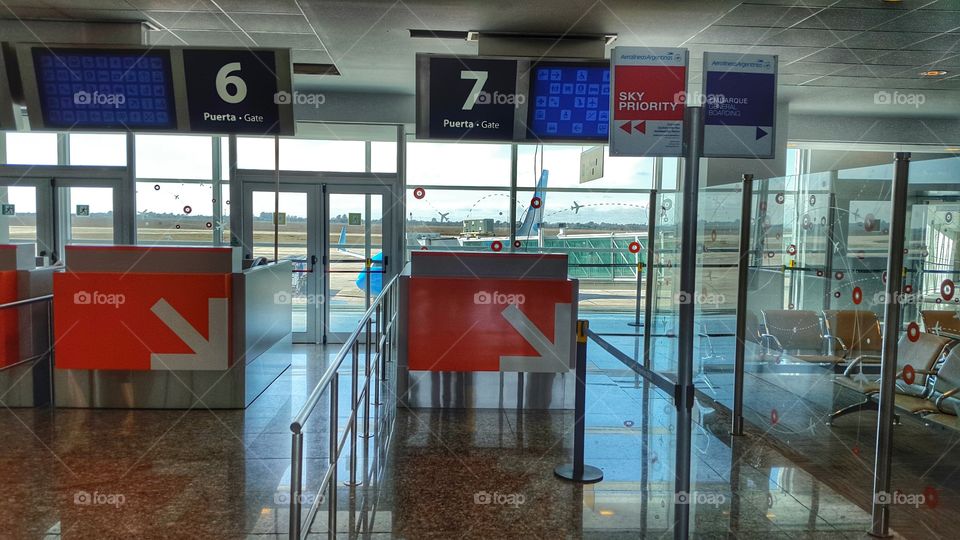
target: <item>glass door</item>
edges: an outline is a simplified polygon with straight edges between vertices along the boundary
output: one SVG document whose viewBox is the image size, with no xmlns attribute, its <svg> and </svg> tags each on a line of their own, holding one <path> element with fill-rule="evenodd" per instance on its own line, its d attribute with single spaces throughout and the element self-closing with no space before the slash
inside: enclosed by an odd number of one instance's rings
<svg viewBox="0 0 960 540">
<path fill-rule="evenodd" d="M 37 255 L 46 257 L 49 264 L 64 260 L 64 246 L 74 244 L 120 244 L 125 233 L 119 210 L 122 199 L 122 171 L 115 169 L 63 167 L 0 167 L 0 243 L 17 243 L 28 242 L 36 244 Z"/>
<path fill-rule="evenodd" d="M 364 314 L 381 291 L 388 275 L 389 253 L 384 249 L 390 222 L 384 208 L 389 192 L 386 188 L 372 188 L 338 185 L 327 185 L 325 207 L 327 230 L 327 247 L 325 260 L 326 288 L 326 331 L 327 343 L 342 343 L 356 327 Z"/>
<path fill-rule="evenodd" d="M 323 303 L 321 271 L 319 260 L 321 242 L 319 232 L 319 185 L 281 184 L 278 199 L 275 184 L 248 183 L 244 185 L 244 207 L 250 209 L 244 222 L 244 257 L 286 260 L 292 261 L 292 296 L 285 300 L 292 304 L 292 328 L 294 342 L 317 343 L 320 314 L 320 307 Z"/>
</svg>

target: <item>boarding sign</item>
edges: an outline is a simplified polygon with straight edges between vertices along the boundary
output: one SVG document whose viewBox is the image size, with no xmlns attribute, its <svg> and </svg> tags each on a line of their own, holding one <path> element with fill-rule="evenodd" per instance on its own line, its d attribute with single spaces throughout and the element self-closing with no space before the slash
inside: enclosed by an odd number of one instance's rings
<svg viewBox="0 0 960 540">
<path fill-rule="evenodd" d="M 705 101 L 704 105 L 704 157 L 718 157 L 773 158 L 775 153 L 775 125 L 777 56 L 769 55 L 706 52 L 704 56 Z"/>
<path fill-rule="evenodd" d="M 417 137 L 427 139 L 450 139 L 459 141 L 478 140 L 510 141 L 514 139 L 516 110 L 525 102 L 525 95 L 517 91 L 518 63 L 512 59 L 418 54 L 417 59 Z"/>
<path fill-rule="evenodd" d="M 610 124 L 610 156 L 681 156 L 683 148 L 683 120 L 688 61 L 688 50 L 677 48 L 615 47 L 611 56 L 611 76 L 612 82 Z"/>
</svg>

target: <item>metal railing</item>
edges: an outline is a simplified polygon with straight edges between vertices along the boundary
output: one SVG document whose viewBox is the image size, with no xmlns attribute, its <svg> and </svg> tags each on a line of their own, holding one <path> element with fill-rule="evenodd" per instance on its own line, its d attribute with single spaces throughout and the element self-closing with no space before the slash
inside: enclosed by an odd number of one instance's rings
<svg viewBox="0 0 960 540">
<path fill-rule="evenodd" d="M 379 418 L 377 427 L 389 424 L 395 410 L 383 401 L 383 383 L 388 381 L 387 364 L 393 362 L 398 320 L 397 316 L 399 297 L 398 276 L 393 278 L 371 304 L 326 371 L 291 424 L 292 440 L 291 460 L 289 538 L 298 540 L 303 538 L 303 523 L 312 524 L 322 499 L 326 502 L 328 514 L 328 537 L 334 538 L 337 530 L 337 467 L 343 450 L 350 441 L 349 486 L 357 486 L 357 464 L 358 420 L 362 420 L 363 437 L 370 438 L 371 386 L 373 391 L 374 407 L 385 406 L 386 415 Z M 306 519 L 302 521 L 303 485 L 303 428 L 320 402 L 323 394 L 329 390 L 329 457 L 326 471 L 307 511 Z M 352 360 L 351 381 L 351 412 L 342 437 L 339 432 L 339 370 L 349 354 Z M 364 379 L 360 381 L 360 343 L 364 344 Z M 321 497 L 325 489 L 330 489 L 326 498 Z"/>
<path fill-rule="evenodd" d="M 30 306 L 26 313 L 29 318 L 28 331 L 20 334 L 18 342 L 20 346 L 20 354 L 29 353 L 27 358 L 19 358 L 19 354 L 16 360 L 8 365 L 1 367 L 0 371 L 6 370 L 31 363 L 46 357 L 48 362 L 47 385 L 48 394 L 45 398 L 34 395 L 32 403 L 16 403 L 15 406 L 38 406 L 46 404 L 53 405 L 54 401 L 54 390 L 53 381 L 54 359 L 53 351 L 54 347 L 52 303 L 53 295 L 49 294 L 41 296 L 0 304 L 0 316 L 10 310 L 14 310 L 19 316 L 23 307 Z M 35 329 L 32 306 L 45 304 L 45 325 L 39 329 Z M 33 337 L 40 331 L 46 332 L 46 337 L 42 343 Z M 0 392 L 0 402 L 6 403 L 3 400 L 12 387 Z M 24 347 L 23 340 L 29 340 L 29 348 Z M 20 320 L 20 328 L 25 327 Z"/>
</svg>

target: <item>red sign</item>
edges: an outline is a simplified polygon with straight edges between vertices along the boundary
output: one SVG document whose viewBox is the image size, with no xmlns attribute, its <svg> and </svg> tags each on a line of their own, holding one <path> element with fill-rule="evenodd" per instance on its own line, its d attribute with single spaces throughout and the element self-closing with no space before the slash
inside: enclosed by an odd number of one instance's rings
<svg viewBox="0 0 960 540">
<path fill-rule="evenodd" d="M 570 370 L 574 333 L 572 308 L 575 301 L 573 282 L 566 280 L 524 280 L 416 277 L 410 279 L 409 294 L 408 366 L 410 370 L 439 371 L 509 371 L 554 372 Z"/>
<path fill-rule="evenodd" d="M 57 352 L 56 365 L 59 369 L 130 370 L 227 370 L 230 358 L 230 329 L 229 300 L 231 296 L 231 276 L 227 274 L 146 274 L 92 273 L 63 273 L 54 275 L 54 322 Z"/>
<path fill-rule="evenodd" d="M 687 49 L 631 47 L 616 47 L 611 54 L 612 95 L 609 133 L 610 141 L 610 154 L 614 156 L 678 156 L 682 154 L 683 122 L 686 99 L 686 82 L 688 55 Z"/>
<path fill-rule="evenodd" d="M 21 360 L 19 336 L 19 308 L 0 310 L 0 368 L 15 364 Z M 17 300 L 17 271 L 13 270 L 0 271 L 0 303 L 9 303 Z"/>
</svg>

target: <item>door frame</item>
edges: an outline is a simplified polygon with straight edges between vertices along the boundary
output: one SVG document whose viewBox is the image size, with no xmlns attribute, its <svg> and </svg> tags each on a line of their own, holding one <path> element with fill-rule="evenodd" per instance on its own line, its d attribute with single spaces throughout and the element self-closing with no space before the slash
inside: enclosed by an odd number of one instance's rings
<svg viewBox="0 0 960 540">
<path fill-rule="evenodd" d="M 390 263 L 383 277 L 385 283 L 399 271 L 398 256 L 402 255 L 398 250 L 403 214 L 395 210 L 402 207 L 402 191 L 399 184 L 399 176 L 394 173 L 350 173 L 280 170 L 279 174 L 281 191 L 301 192 L 316 189 L 316 197 L 308 197 L 308 212 L 316 216 L 315 223 L 310 227 L 320 242 L 317 255 L 322 264 L 322 278 L 317 283 L 325 298 L 329 287 L 329 263 L 324 257 L 329 251 L 329 242 L 327 226 L 329 220 L 328 193 L 377 193 L 383 195 L 383 253 Z M 241 205 L 231 204 L 231 224 L 235 223 L 234 212 L 238 213 L 242 225 L 240 238 L 244 258 L 252 251 L 252 211 L 250 207 L 253 188 L 247 186 L 268 187 L 271 192 L 276 187 L 278 172 L 269 170 L 237 169 L 232 180 L 236 182 L 242 195 Z M 327 302 L 322 302 L 323 307 L 315 318 L 314 328 L 309 328 L 307 333 L 295 337 L 294 341 L 300 343 L 335 343 L 338 336 L 328 332 L 329 310 Z"/>
<path fill-rule="evenodd" d="M 127 167 L 72 166 L 44 166 L 0 165 L 0 186 L 6 187 L 19 186 L 35 187 L 36 193 L 37 254 L 50 256 L 52 263 L 63 260 L 66 233 L 70 225 L 65 218 L 70 216 L 69 207 L 60 200 L 58 188 L 73 187 L 101 187 L 113 189 L 113 244 L 121 244 L 124 238 L 131 238 L 136 232 L 129 227 L 135 217 L 126 214 L 136 209 L 128 209 L 124 202 L 131 198 L 131 192 L 134 188 L 127 180 Z"/>
<path fill-rule="evenodd" d="M 323 196 L 323 211 L 325 224 L 329 223 L 331 215 L 330 206 L 330 195 L 382 195 L 381 214 L 381 251 L 383 255 L 383 269 L 382 282 L 384 286 L 395 273 L 397 259 L 393 249 L 395 231 L 393 225 L 395 204 L 391 204 L 391 190 L 385 185 L 372 186 L 368 184 L 349 184 L 338 183 L 324 185 Z M 329 302 L 324 302 L 324 321 L 328 323 L 325 332 L 326 343 L 342 343 L 349 337 L 349 333 L 339 333 L 331 331 L 328 324 L 331 319 Z M 368 251 L 366 258 L 370 259 L 374 256 L 370 247 L 372 230 L 371 211 L 371 200 L 367 198 L 364 211 L 365 245 Z M 329 233 L 323 236 L 324 242 L 324 284 L 325 296 L 330 290 L 331 262 L 328 256 L 330 250 Z M 369 309 L 370 304 L 374 299 L 368 291 L 365 295 L 365 309 Z"/>
</svg>

